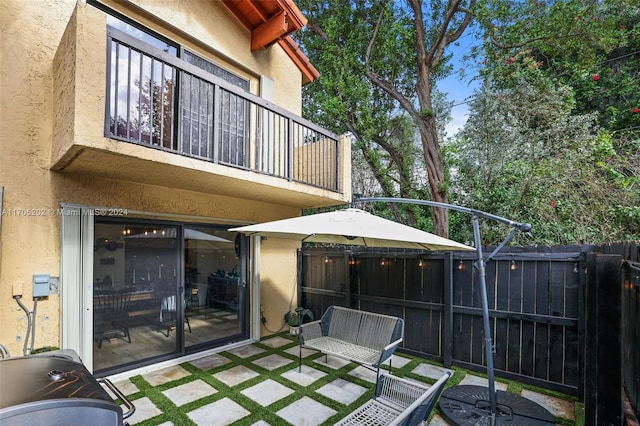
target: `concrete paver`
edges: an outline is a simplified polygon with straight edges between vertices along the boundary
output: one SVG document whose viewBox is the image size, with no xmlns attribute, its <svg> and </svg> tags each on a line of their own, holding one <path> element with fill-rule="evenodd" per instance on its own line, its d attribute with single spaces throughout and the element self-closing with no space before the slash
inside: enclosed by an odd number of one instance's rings
<svg viewBox="0 0 640 426">
<path fill-rule="evenodd" d="M 217 373 L 213 375 L 215 378 L 232 387 L 252 378 L 259 376 L 260 374 L 244 366 L 237 366 Z"/>
<path fill-rule="evenodd" d="M 575 405 L 573 402 L 547 395 L 524 389 L 521 393 L 522 396 L 535 402 L 542 406 L 555 416 L 565 418 L 571 420 L 575 420 Z"/>
<path fill-rule="evenodd" d="M 238 420 L 251 414 L 250 412 L 234 401 L 228 398 L 223 398 L 223 399 L 196 409 L 187 413 L 187 416 L 198 425 L 211 425 L 214 420 L 216 425 L 222 426 L 230 424 Z"/>
<path fill-rule="evenodd" d="M 469 374 L 467 374 L 461 381 L 459 384 L 462 385 L 471 385 L 488 387 L 488 379 L 481 377 Z M 504 383 L 494 380 L 496 390 L 507 391 L 508 385 Z"/>
<path fill-rule="evenodd" d="M 294 361 L 288 358 L 276 354 L 272 354 L 261 358 L 252 362 L 254 364 L 271 371 L 289 364 L 293 363 Z"/>
<path fill-rule="evenodd" d="M 267 379 L 267 380 L 242 391 L 241 393 L 261 405 L 265 407 L 293 393 L 293 390 L 271 379 Z"/>
<path fill-rule="evenodd" d="M 303 365 L 299 373 L 297 367 L 282 374 L 281 376 L 289 380 L 302 386 L 308 386 L 322 377 L 326 376 L 326 373 L 308 366 Z"/>
<path fill-rule="evenodd" d="M 177 366 L 166 367 L 159 370 L 153 371 L 143 375 L 143 378 L 153 386 L 157 386 L 176 380 L 186 377 L 190 375 L 190 373 L 182 367 L 177 365 Z"/>
<path fill-rule="evenodd" d="M 218 354 L 211 355 L 196 359 L 191 361 L 190 364 L 194 365 L 202 370 L 207 370 L 222 366 L 231 362 L 228 358 Z"/>
<path fill-rule="evenodd" d="M 135 411 L 133 415 L 126 420 L 130 425 L 134 425 L 148 419 L 156 416 L 162 414 L 162 412 L 148 397 L 143 397 L 143 398 L 136 400 L 134 404 L 135 406 Z"/>
<path fill-rule="evenodd" d="M 178 406 L 209 396 L 218 392 L 217 390 L 208 384 L 201 380 L 197 380 L 163 391 L 163 394 L 169 398 L 172 402 Z"/>
<path fill-rule="evenodd" d="M 293 425 L 300 426 L 315 426 L 321 424 L 336 413 L 336 411 L 306 396 L 275 413 Z"/>
<path fill-rule="evenodd" d="M 358 385 L 342 379 L 338 379 L 331 382 L 317 390 L 318 393 L 345 405 L 349 405 L 365 393 L 366 393 L 368 389 Z"/>
</svg>

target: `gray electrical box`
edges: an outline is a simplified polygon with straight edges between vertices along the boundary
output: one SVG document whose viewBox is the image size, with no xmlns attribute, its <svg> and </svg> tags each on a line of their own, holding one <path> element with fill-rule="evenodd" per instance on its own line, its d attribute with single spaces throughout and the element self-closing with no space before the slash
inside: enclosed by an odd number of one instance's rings
<svg viewBox="0 0 640 426">
<path fill-rule="evenodd" d="M 40 297 L 45 297 L 49 296 L 50 292 L 49 282 L 50 278 L 49 274 L 33 274 L 33 298 Z"/>
</svg>

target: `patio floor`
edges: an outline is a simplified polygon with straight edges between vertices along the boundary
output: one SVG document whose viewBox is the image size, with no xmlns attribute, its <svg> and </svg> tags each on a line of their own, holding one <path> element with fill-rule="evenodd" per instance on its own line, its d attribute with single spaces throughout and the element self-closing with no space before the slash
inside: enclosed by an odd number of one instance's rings
<svg viewBox="0 0 640 426">
<path fill-rule="evenodd" d="M 334 357 L 327 357 L 312 350 L 303 350 L 302 372 L 298 372 L 298 342 L 287 334 L 279 334 L 263 338 L 260 342 L 245 345 L 171 366 L 124 378 L 122 374 L 111 379 L 136 406 L 136 413 L 127 420 L 130 425 L 239 425 L 267 425 L 278 426 L 288 424 L 299 426 L 331 425 L 344 417 L 372 396 L 376 373 L 357 365 Z M 551 395 L 518 386 L 518 393 L 540 404 L 554 415 L 559 425 L 577 425 L 575 418 L 576 407 L 573 398 L 555 393 Z M 398 354 L 392 357 L 393 374 L 430 384 L 448 370 L 419 358 Z M 487 384 L 486 379 L 460 370 L 451 369 L 454 373 L 448 384 Z M 427 423 L 432 426 L 447 425 L 437 413 Z M 496 389 L 513 391 L 508 384 L 496 381 Z"/>
</svg>

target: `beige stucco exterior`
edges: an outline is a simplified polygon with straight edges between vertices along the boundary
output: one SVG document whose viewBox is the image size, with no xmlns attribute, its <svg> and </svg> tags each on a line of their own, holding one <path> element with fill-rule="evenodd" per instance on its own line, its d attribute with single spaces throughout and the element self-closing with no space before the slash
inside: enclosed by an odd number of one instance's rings
<svg viewBox="0 0 640 426">
<path fill-rule="evenodd" d="M 21 355 L 27 324 L 26 316 L 12 296 L 20 293 L 26 306 L 32 307 L 32 274 L 61 275 L 61 217 L 58 211 L 63 204 L 91 207 L 113 207 L 127 209 L 131 215 L 206 223 L 245 224 L 298 216 L 302 208 L 344 204 L 350 200 L 350 155 L 348 142 L 340 145 L 340 192 L 334 192 L 137 145 L 104 138 L 106 75 L 106 14 L 82 1 L 66 0 L 7 0 L 0 3 L 1 31 L 0 106 L 0 184 L 3 188 L 0 250 L 0 343 L 8 348 L 12 355 Z M 109 6 L 181 45 L 217 61 L 250 81 L 251 92 L 259 95 L 261 75 L 274 81 L 274 103 L 297 115 L 301 110 L 301 72 L 277 44 L 256 52 L 250 52 L 250 35 L 220 2 L 199 0 L 141 0 L 130 2 L 104 2 Z M 296 302 L 296 242 L 270 239 L 263 241 L 260 253 L 260 303 L 269 329 L 279 329 L 283 316 Z M 58 294 L 39 301 L 37 309 L 35 347 L 60 346 L 60 300 Z M 260 307 L 252 306 L 252 316 Z M 262 328 L 261 335 L 270 334 Z"/>
</svg>

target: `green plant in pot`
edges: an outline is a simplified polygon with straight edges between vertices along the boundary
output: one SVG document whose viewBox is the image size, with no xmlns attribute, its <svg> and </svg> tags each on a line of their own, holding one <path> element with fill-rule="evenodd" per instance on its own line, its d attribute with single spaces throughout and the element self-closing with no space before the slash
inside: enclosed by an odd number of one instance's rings
<svg viewBox="0 0 640 426">
<path fill-rule="evenodd" d="M 286 323 L 290 326 L 290 333 L 293 335 L 299 335 L 299 326 L 308 321 L 314 321 L 314 316 L 312 311 L 308 309 L 301 307 L 297 307 L 294 312 L 289 312 L 285 315 L 285 319 Z"/>
</svg>

